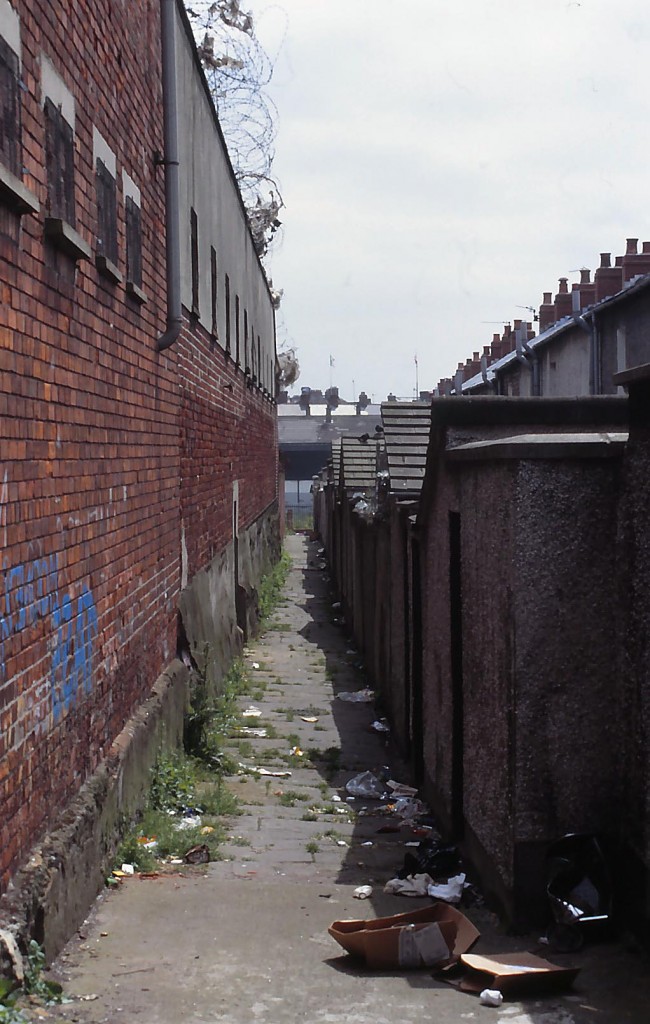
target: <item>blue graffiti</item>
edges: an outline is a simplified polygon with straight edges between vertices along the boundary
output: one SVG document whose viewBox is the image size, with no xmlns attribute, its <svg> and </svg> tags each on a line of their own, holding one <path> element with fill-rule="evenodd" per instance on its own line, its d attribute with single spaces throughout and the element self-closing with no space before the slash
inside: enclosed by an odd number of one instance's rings
<svg viewBox="0 0 650 1024">
<path fill-rule="evenodd" d="M 86 586 L 75 601 L 66 594 L 60 606 L 54 607 L 53 624 L 56 631 L 56 639 L 52 657 L 51 685 L 54 722 L 58 721 L 62 713 L 74 705 L 81 694 L 88 695 L 92 689 L 93 679 L 93 658 L 94 642 L 98 632 L 98 618 L 92 595 Z"/>
<path fill-rule="evenodd" d="M 0 599 L 0 680 L 5 678 L 5 670 L 4 645 L 7 640 L 35 623 L 39 619 L 45 618 L 52 610 L 58 584 L 58 564 L 56 554 L 46 558 L 40 558 L 27 565 L 19 565 L 8 570 L 3 576 L 3 595 Z"/>
<path fill-rule="evenodd" d="M 68 593 L 60 598 L 58 584 L 58 560 L 56 554 L 46 558 L 40 558 L 27 565 L 19 565 L 8 570 L 3 576 L 4 589 L 0 599 L 0 681 L 6 677 L 5 642 L 49 615 L 52 635 L 51 692 L 53 718 L 55 723 L 83 696 L 87 696 L 92 690 L 95 641 L 98 634 L 98 617 L 92 593 L 86 585 L 75 598 Z"/>
</svg>

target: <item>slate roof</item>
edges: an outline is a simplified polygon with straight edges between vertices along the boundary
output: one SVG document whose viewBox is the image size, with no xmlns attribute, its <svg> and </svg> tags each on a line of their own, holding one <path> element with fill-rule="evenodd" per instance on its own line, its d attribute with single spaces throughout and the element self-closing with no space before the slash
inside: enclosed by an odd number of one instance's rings
<svg viewBox="0 0 650 1024">
<path fill-rule="evenodd" d="M 417 493 L 421 490 L 424 477 L 431 424 L 431 403 L 390 402 L 382 404 L 381 409 L 390 480 L 390 490 L 394 492 Z"/>
<path fill-rule="evenodd" d="M 383 441 L 377 441 L 373 438 L 363 442 L 358 438 L 345 437 L 341 438 L 341 482 L 345 489 L 374 492 L 376 484 L 377 460 L 377 451 L 378 445 L 383 446 Z"/>
</svg>

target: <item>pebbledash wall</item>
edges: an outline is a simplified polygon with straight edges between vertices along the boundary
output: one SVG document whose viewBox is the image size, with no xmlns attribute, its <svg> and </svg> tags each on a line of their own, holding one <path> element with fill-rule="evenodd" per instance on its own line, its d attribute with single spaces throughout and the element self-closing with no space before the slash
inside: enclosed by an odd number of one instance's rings
<svg viewBox="0 0 650 1024">
<path fill-rule="evenodd" d="M 274 307 L 209 99 L 181 2 L 175 3 L 179 123 L 189 127 L 180 149 L 183 328 L 177 344 L 160 354 L 155 343 L 166 327 L 165 191 L 160 8 L 169 0 L 59 0 L 0 0 L 0 96 L 6 116 L 0 138 L 0 831 L 0 890 L 24 876 L 25 859 L 40 872 L 45 861 L 59 871 L 59 882 L 39 877 L 37 885 L 75 904 L 66 924 L 63 906 L 48 908 L 59 920 L 49 931 L 33 891 L 20 907 L 51 953 L 80 918 L 101 876 L 101 855 L 109 849 L 115 823 L 137 798 L 157 742 L 177 739 L 189 672 L 176 658 L 180 634 L 214 685 L 254 621 L 257 578 L 278 549 Z M 86 822 L 79 837 L 69 831 L 50 857 L 33 846 L 55 832 L 71 805 Z M 255 327 L 255 360 L 247 373 L 242 352 Z M 83 846 L 83 870 L 67 867 L 63 861 Z M 148 753 L 129 754 L 135 736 Z M 231 283 L 231 302 L 226 304 L 226 275 Z"/>
</svg>

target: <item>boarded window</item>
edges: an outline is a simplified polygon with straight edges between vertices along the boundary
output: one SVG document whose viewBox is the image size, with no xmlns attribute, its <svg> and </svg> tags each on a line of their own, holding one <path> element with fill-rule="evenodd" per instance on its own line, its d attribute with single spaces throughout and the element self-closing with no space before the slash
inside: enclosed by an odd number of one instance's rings
<svg viewBox="0 0 650 1024">
<path fill-rule="evenodd" d="M 97 251 L 113 263 L 117 265 L 118 257 L 117 218 L 117 199 L 116 180 L 101 159 L 96 160 L 96 182 L 98 225 Z"/>
<path fill-rule="evenodd" d="M 128 195 L 125 202 L 126 230 L 126 259 L 127 283 L 142 288 L 142 242 L 141 211 L 140 206 Z"/>
<path fill-rule="evenodd" d="M 210 253 L 211 285 L 211 335 L 216 338 L 218 335 L 218 279 L 217 256 L 215 248 L 211 246 Z"/>
<path fill-rule="evenodd" d="M 199 294 L 199 260 L 198 237 L 198 220 L 196 212 L 192 207 L 190 215 L 191 249 L 191 272 L 192 294 L 192 315 L 197 317 L 200 316 Z"/>
<path fill-rule="evenodd" d="M 64 219 L 70 226 L 75 227 L 74 176 L 74 131 L 63 116 L 60 109 L 48 97 L 44 104 L 48 210 L 50 217 Z"/>
<path fill-rule="evenodd" d="M 226 329 L 226 346 L 225 351 L 229 356 L 231 352 L 231 326 L 230 303 L 230 284 L 229 277 L 226 273 L 225 278 L 225 307 Z"/>
<path fill-rule="evenodd" d="M 19 62 L 17 55 L 8 45 L 4 39 L 0 36 L 0 159 L 9 170 L 18 177 L 21 177 L 20 124 Z"/>
<path fill-rule="evenodd" d="M 240 300 L 238 295 L 235 296 L 235 328 L 236 350 L 236 364 L 240 365 Z"/>
<path fill-rule="evenodd" d="M 248 314 L 246 308 L 244 311 L 244 366 L 246 374 L 250 374 L 249 342 L 249 335 Z"/>
</svg>

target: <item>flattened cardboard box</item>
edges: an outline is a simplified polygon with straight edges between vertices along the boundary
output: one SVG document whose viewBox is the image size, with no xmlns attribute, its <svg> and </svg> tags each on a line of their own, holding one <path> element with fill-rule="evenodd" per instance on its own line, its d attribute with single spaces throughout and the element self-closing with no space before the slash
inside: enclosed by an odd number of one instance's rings
<svg viewBox="0 0 650 1024">
<path fill-rule="evenodd" d="M 540 992 L 559 991 L 570 987 L 580 968 L 561 967 L 527 952 L 510 953 L 485 955 L 467 954 L 461 955 L 461 964 L 470 969 L 460 980 L 458 986 L 462 991 L 479 992 L 486 987 L 518 995 L 530 992 Z"/>
<path fill-rule="evenodd" d="M 435 966 L 456 959 L 471 948 L 479 937 L 479 932 L 463 914 L 445 903 L 438 903 L 422 909 L 379 919 L 335 921 L 328 929 L 330 935 L 351 955 L 364 960 L 370 969 L 407 969 Z"/>
</svg>

